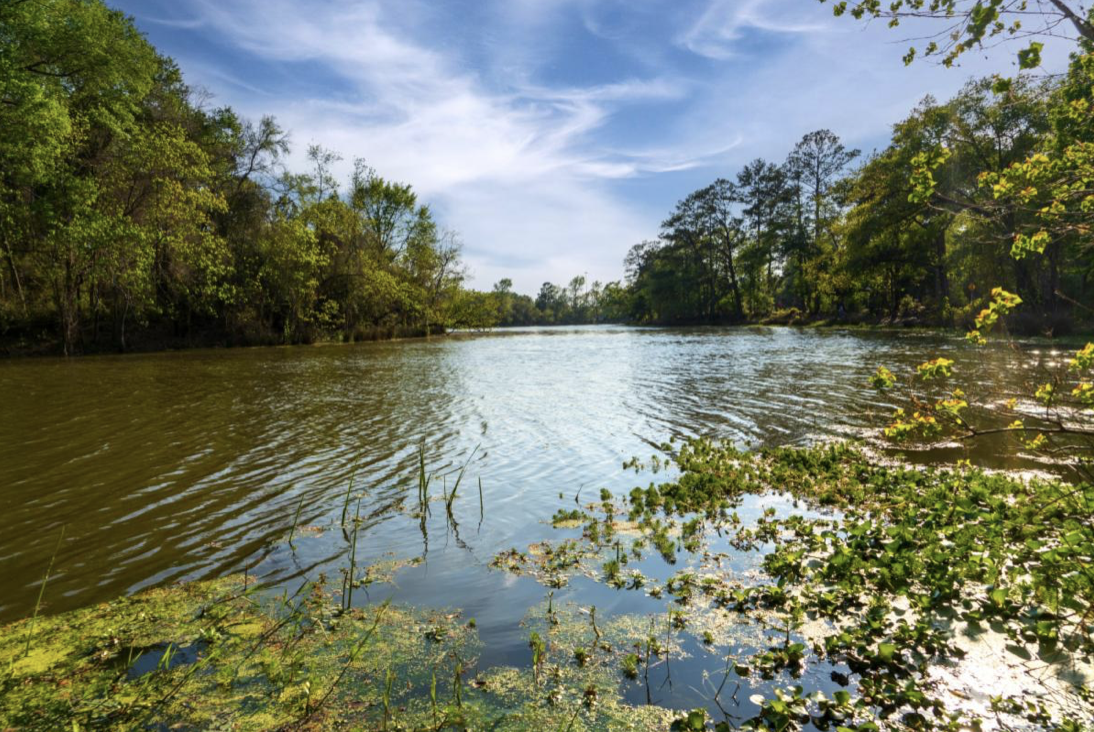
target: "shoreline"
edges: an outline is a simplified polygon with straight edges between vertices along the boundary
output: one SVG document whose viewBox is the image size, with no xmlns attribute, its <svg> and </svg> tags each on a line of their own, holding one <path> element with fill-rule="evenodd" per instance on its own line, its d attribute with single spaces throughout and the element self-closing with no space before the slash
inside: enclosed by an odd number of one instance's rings
<svg viewBox="0 0 1094 732">
<path fill-rule="evenodd" d="M 228 351 L 269 348 L 322 347 L 429 340 L 435 338 L 478 336 L 532 329 L 559 329 L 605 326 L 667 330 L 736 329 L 757 328 L 784 328 L 889 333 L 922 333 L 947 334 L 963 338 L 967 331 L 962 328 L 917 322 L 872 322 L 819 318 L 789 321 L 764 319 L 740 322 L 684 323 L 649 323 L 615 322 L 551 324 L 504 325 L 475 329 L 443 329 L 425 334 L 414 328 L 402 333 L 397 329 L 388 336 L 373 332 L 370 337 L 351 339 L 320 339 L 294 343 L 231 341 L 216 339 L 205 342 L 179 343 L 161 340 L 138 344 L 125 350 L 107 348 L 93 349 L 65 356 L 60 350 L 59 340 L 32 345 L 22 342 L 11 344 L 0 342 L 0 361 L 68 359 L 210 351 Z M 1074 332 L 1058 335 L 1039 333 L 1013 333 L 1010 337 L 1018 340 L 1044 342 L 1067 345 L 1085 342 L 1094 336 L 1094 328 L 1084 328 Z"/>
</svg>

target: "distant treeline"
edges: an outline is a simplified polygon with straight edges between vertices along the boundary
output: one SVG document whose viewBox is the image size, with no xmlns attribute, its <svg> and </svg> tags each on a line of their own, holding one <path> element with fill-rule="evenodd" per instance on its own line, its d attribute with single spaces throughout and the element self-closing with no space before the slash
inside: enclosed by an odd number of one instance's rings
<svg viewBox="0 0 1094 732">
<path fill-rule="evenodd" d="M 588 282 L 586 276 L 575 276 L 565 287 L 545 281 L 535 298 L 512 291 L 512 281 L 506 278 L 496 283 L 490 292 L 467 292 L 462 301 L 467 306 L 458 319 L 467 327 L 480 328 L 507 326 L 586 324 L 629 321 L 631 301 L 629 291 L 618 282 L 602 283 L 598 281 Z"/>
<path fill-rule="evenodd" d="M 186 85 L 176 64 L 156 52 L 127 17 L 96 0 L 6 0 L 0 4 L 0 338 L 14 348 L 59 347 L 63 352 L 205 342 L 255 343 L 367 338 L 434 331 L 460 324 L 463 272 L 456 235 L 443 231 L 409 186 L 387 180 L 358 160 L 348 181 L 336 181 L 331 172 L 339 156 L 314 145 L 308 150 L 309 171 L 287 172 L 281 162 L 289 150 L 287 134 L 269 116 L 252 125 L 227 108 L 210 108 Z"/>
</svg>

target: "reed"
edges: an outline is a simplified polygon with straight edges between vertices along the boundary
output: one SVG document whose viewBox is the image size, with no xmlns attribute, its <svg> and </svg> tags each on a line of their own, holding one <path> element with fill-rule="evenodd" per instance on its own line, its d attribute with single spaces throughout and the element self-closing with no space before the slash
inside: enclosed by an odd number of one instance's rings
<svg viewBox="0 0 1094 732">
<path fill-rule="evenodd" d="M 359 499 L 355 510 L 354 523 L 351 545 L 350 565 L 345 580 L 343 591 L 343 609 L 348 610 L 352 605 L 352 597 L 355 579 L 357 538 L 360 526 L 359 514 L 361 501 Z"/>
<path fill-rule="evenodd" d="M 424 514 L 429 510 L 428 489 L 429 477 L 427 474 L 425 464 L 425 447 L 423 442 L 419 447 L 419 471 L 418 476 L 419 498 L 419 503 L 420 511 Z"/>
<path fill-rule="evenodd" d="M 62 525 L 60 534 L 58 538 L 57 543 L 42 581 L 31 620 L 28 629 L 24 652 L 24 656 L 29 655 L 31 643 L 31 639 L 39 612 L 46 587 L 52 573 L 56 558 L 64 538 L 66 529 L 66 525 Z"/>
<path fill-rule="evenodd" d="M 394 674 L 389 668 L 386 673 L 386 678 L 382 698 L 383 711 L 384 715 L 383 722 L 383 730 L 387 729 L 390 716 L 390 699 L 391 691 L 394 679 Z"/>
<path fill-rule="evenodd" d="M 456 497 L 458 489 L 467 468 L 473 458 L 481 445 L 476 445 L 472 452 L 459 471 L 452 492 L 446 495 L 446 511 L 451 515 L 452 509 L 452 505 Z M 480 480 L 480 514 L 481 512 L 481 478 Z"/>
<path fill-rule="evenodd" d="M 347 514 L 353 486 L 359 464 L 359 458 L 355 460 L 351 473 L 347 489 L 345 496 L 341 514 L 341 525 L 344 530 L 345 527 Z"/>
<path fill-rule="evenodd" d="M 288 544 L 295 553 L 295 546 L 293 541 L 304 499 L 304 496 L 302 495 L 298 504 L 294 517 L 288 540 Z"/>
<path fill-rule="evenodd" d="M 431 673 L 430 696 L 434 725 L 438 725 L 437 718 L 438 707 L 437 698 L 437 688 L 436 671 L 434 667 Z"/>
</svg>

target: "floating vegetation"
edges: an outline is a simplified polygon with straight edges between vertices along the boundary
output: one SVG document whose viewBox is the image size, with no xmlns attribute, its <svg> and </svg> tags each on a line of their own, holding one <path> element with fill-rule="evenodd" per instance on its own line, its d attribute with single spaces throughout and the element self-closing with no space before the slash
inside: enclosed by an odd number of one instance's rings
<svg viewBox="0 0 1094 732">
<path fill-rule="evenodd" d="M 1094 718 L 1094 572 L 1090 571 L 1094 548 L 1094 487 L 1011 477 L 972 470 L 925 470 L 873 463 L 851 445 L 748 452 L 697 440 L 672 453 L 679 477 L 670 482 L 632 490 L 627 501 L 628 526 L 641 534 L 626 554 L 613 539 L 620 528 L 609 492 L 582 513 L 583 537 L 501 554 L 494 564 L 556 586 L 578 573 L 620 590 L 640 590 L 667 603 L 662 642 L 691 635 L 701 647 L 728 650 L 724 678 L 763 692 L 749 695 L 756 714 L 722 723 L 774 729 L 835 725 L 848 728 L 944 728 L 970 726 L 1085 728 Z M 626 556 L 649 567 L 648 546 L 673 573 L 659 580 L 622 567 Z M 642 646 L 618 659 L 625 678 L 638 678 Z M 675 729 L 697 729 L 708 723 L 705 713 L 676 720 Z M 577 513 L 561 510 L 551 523 L 562 528 L 573 526 Z M 747 500 L 749 508 L 762 508 L 752 521 L 743 520 L 738 511 Z"/>
</svg>

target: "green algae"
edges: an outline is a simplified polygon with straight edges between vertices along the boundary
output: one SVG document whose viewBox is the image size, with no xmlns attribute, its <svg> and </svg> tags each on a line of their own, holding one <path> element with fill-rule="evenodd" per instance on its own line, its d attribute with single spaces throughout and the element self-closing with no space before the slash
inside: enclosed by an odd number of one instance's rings
<svg viewBox="0 0 1094 732">
<path fill-rule="evenodd" d="M 501 667 L 474 671 L 481 647 L 475 628 L 456 611 L 429 610 L 384 604 L 337 612 L 322 585 L 311 585 L 293 597 L 273 598 L 245 589 L 242 577 L 155 589 L 82 610 L 37 619 L 30 654 L 23 656 L 26 620 L 0 629 L 0 659 L 7 670 L 0 700 L 0 729 L 135 729 L 147 727 L 258 730 L 298 727 L 308 729 L 526 729 L 530 727 L 577 730 L 666 728 L 673 714 L 658 707 L 637 707 L 623 702 L 614 647 L 624 648 L 638 633 L 639 625 L 616 619 L 603 623 L 603 641 L 583 668 L 571 662 L 573 643 L 586 640 L 575 628 L 582 622 L 576 609 L 559 609 L 561 621 L 544 630 L 549 650 L 540 670 Z M 155 662 L 144 674 L 129 673 L 144 658 L 170 657 L 173 648 L 193 650 L 181 663 Z"/>
</svg>

